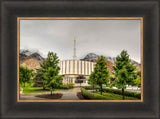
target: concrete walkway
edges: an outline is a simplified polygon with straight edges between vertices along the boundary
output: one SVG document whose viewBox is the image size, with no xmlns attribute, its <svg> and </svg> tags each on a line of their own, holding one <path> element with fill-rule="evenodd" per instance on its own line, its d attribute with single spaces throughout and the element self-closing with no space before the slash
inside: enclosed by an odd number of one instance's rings
<svg viewBox="0 0 160 119">
<path fill-rule="evenodd" d="M 61 100 L 79 100 L 79 98 L 77 96 L 77 92 L 80 92 L 80 88 L 75 88 L 66 90 L 62 91 L 58 91 L 64 95 L 62 97 Z"/>
<path fill-rule="evenodd" d="M 54 93 L 61 93 L 64 95 L 59 99 L 51 99 L 54 100 L 81 100 L 77 97 L 77 93 L 80 92 L 81 92 L 79 87 L 78 87 L 71 89 L 67 89 L 60 91 L 54 91 Z M 50 94 L 50 92 L 46 92 L 44 93 L 35 93 L 21 94 L 20 96 L 20 100 L 52 100 L 50 99 L 36 97 L 36 95 L 45 94 Z"/>
</svg>

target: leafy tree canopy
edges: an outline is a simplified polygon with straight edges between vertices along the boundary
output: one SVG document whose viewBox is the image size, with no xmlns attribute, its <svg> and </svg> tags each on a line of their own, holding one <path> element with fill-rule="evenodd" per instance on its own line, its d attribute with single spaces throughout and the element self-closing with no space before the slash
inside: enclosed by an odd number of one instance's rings
<svg viewBox="0 0 160 119">
<path fill-rule="evenodd" d="M 49 87 L 51 91 L 51 95 L 52 94 L 52 90 L 55 88 L 59 88 L 60 86 L 61 84 L 62 86 L 62 80 L 63 80 L 62 76 L 60 76 L 58 75 L 60 70 L 60 67 L 58 66 L 59 60 L 57 54 L 52 52 L 49 52 L 48 55 L 47 59 L 44 63 L 45 71 L 43 75 L 44 79 L 45 79 L 44 81 L 47 87 Z"/>
<path fill-rule="evenodd" d="M 23 66 L 20 66 L 20 71 L 19 75 L 20 83 L 22 84 L 23 82 L 25 88 L 25 83 L 28 82 L 30 82 L 30 79 L 34 76 L 33 71 L 33 70 Z"/>
<path fill-rule="evenodd" d="M 118 89 L 122 89 L 123 100 L 124 99 L 125 99 L 124 93 L 124 89 L 126 89 L 126 85 L 133 85 L 134 83 L 135 70 L 136 68 L 129 58 L 129 56 L 127 52 L 128 51 L 123 50 L 120 55 L 116 57 L 115 67 L 114 65 L 113 68 L 115 71 L 115 78 L 117 78 L 113 81 L 112 85 L 117 87 Z"/>
<path fill-rule="evenodd" d="M 89 83 L 93 85 L 97 85 L 100 86 L 101 90 L 100 88 L 101 92 L 102 95 L 102 88 L 103 84 L 108 85 L 109 85 L 109 72 L 107 66 L 107 62 L 106 64 L 105 57 L 103 56 L 99 56 L 101 57 L 98 57 L 97 63 L 95 65 L 94 72 L 91 73 L 93 74 L 91 74 L 89 79 Z"/>
<path fill-rule="evenodd" d="M 114 81 L 113 85 L 114 85 L 118 88 L 120 89 L 121 88 L 125 89 L 126 87 L 126 85 L 133 85 L 134 73 L 136 72 L 134 72 L 136 68 L 129 58 L 129 56 L 127 52 L 128 51 L 123 50 L 120 55 L 121 56 L 117 56 L 116 59 L 115 66 L 113 66 L 114 71 L 115 69 L 115 74 L 114 72 L 116 79 Z"/>
<path fill-rule="evenodd" d="M 95 74 L 94 76 L 95 73 L 93 71 L 90 75 L 89 80 L 88 78 L 88 83 L 94 87 L 95 84 L 96 86 L 95 76 L 94 78 Z"/>
<path fill-rule="evenodd" d="M 134 79 L 135 86 L 136 85 L 138 85 L 136 86 L 141 87 L 141 71 L 137 71 L 136 73 L 137 75 L 136 79 Z"/>
<path fill-rule="evenodd" d="M 101 57 L 98 57 L 97 63 L 95 65 L 94 71 L 92 75 L 90 76 L 94 77 L 96 84 L 100 86 L 103 84 L 104 84 L 108 85 L 109 83 L 109 71 L 107 67 L 107 62 L 106 64 L 105 57 L 103 56 L 99 56 Z"/>
</svg>

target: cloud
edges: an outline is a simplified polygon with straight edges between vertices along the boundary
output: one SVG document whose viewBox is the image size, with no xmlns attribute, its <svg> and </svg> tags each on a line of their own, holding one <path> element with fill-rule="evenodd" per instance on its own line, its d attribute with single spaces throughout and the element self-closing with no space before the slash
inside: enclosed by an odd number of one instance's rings
<svg viewBox="0 0 160 119">
<path fill-rule="evenodd" d="M 46 58 L 48 51 L 52 51 L 57 53 L 61 60 L 62 59 L 72 59 L 73 57 L 73 44 L 74 36 L 76 36 L 77 40 L 77 45 L 76 43 L 77 49 L 77 58 L 79 59 L 83 58 L 86 54 L 91 52 L 99 54 L 103 54 L 105 56 L 109 56 L 114 57 L 118 55 L 123 49 L 127 50 L 131 58 L 139 62 L 140 62 L 140 49 L 141 51 L 140 44 L 140 20 L 21 20 L 20 23 L 20 49 L 38 49 Z"/>
</svg>

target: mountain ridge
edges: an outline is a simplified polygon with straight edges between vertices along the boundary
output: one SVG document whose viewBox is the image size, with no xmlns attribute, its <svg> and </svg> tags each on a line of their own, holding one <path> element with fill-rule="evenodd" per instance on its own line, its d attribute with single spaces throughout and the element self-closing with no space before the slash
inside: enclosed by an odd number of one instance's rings
<svg viewBox="0 0 160 119">
<path fill-rule="evenodd" d="M 98 55 L 94 53 L 89 53 L 82 59 L 79 60 L 88 61 L 93 61 L 97 60 L 100 55 Z M 115 62 L 116 61 L 116 57 L 112 57 L 108 56 L 106 57 L 105 55 L 105 60 L 112 62 Z M 141 64 L 132 59 L 130 59 L 132 64 L 133 62 L 135 65 L 139 65 L 140 67 Z"/>
<path fill-rule="evenodd" d="M 20 61 L 20 65 L 25 66 L 26 66 L 31 69 L 41 68 L 40 67 L 40 63 L 41 63 L 46 59 L 42 57 L 39 52 L 35 51 L 25 50 L 21 50 L 19 56 Z M 97 60 L 99 55 L 98 55 L 94 53 L 88 53 L 83 59 L 79 59 L 83 61 L 87 61 L 96 62 Z M 113 72 L 113 67 L 115 64 L 115 62 L 116 58 L 114 57 L 108 57 L 110 56 L 106 57 L 107 66 L 111 72 L 112 70 Z M 135 62 L 136 67 L 137 65 L 137 70 L 140 70 L 141 65 L 135 61 L 133 60 L 130 61 L 133 63 Z"/>
<path fill-rule="evenodd" d="M 35 51 L 25 50 L 20 50 L 20 54 L 19 55 L 20 59 L 23 59 L 21 60 L 28 58 L 34 58 L 41 61 L 45 59 L 45 58 L 42 57 L 39 52 Z"/>
</svg>

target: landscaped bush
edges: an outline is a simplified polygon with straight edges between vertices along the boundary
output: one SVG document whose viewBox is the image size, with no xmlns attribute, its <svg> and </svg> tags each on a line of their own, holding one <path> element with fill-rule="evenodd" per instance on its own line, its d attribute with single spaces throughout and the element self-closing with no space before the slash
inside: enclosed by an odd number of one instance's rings
<svg viewBox="0 0 160 119">
<path fill-rule="evenodd" d="M 81 88 L 81 92 L 84 98 L 86 99 L 101 100 L 122 100 L 122 98 L 123 100 L 122 95 L 112 93 L 104 92 L 103 91 L 102 96 L 98 90 L 98 92 L 94 92 L 94 93 L 83 88 Z M 128 100 L 136 100 L 139 98 L 134 97 L 130 97 L 126 96 L 125 99 Z"/>
<path fill-rule="evenodd" d="M 124 95 L 126 96 L 135 97 L 139 99 L 141 99 L 141 93 L 134 92 L 128 91 L 124 91 Z M 103 92 L 107 92 L 121 95 L 122 93 L 123 92 L 119 89 L 113 89 L 107 88 L 103 88 Z"/>
<path fill-rule="evenodd" d="M 62 85 L 61 88 L 62 89 L 69 89 L 74 88 L 74 83 L 71 83 L 70 81 L 70 83 L 66 85 Z"/>
<path fill-rule="evenodd" d="M 61 85 L 61 87 L 59 88 L 64 89 L 69 89 L 69 86 L 67 85 Z"/>
<path fill-rule="evenodd" d="M 29 82 L 25 82 L 25 87 L 33 87 L 34 85 L 35 84 L 31 81 Z M 24 87 L 24 85 L 20 84 L 20 87 Z"/>
<path fill-rule="evenodd" d="M 74 88 L 74 86 L 75 84 L 71 82 L 67 85 L 69 85 L 69 88 Z"/>
<path fill-rule="evenodd" d="M 109 99 L 108 100 L 110 99 L 105 96 L 99 95 L 101 94 L 93 93 L 92 92 L 85 90 L 87 89 L 81 88 L 81 92 L 84 98 L 87 99 L 95 99 L 100 100 L 107 99 L 105 100 Z"/>
<path fill-rule="evenodd" d="M 124 91 L 124 95 L 126 96 L 133 97 L 137 97 L 135 98 L 141 99 L 141 93 L 134 92 L 128 91 Z M 105 92 L 117 94 L 122 95 L 122 91 L 119 89 L 103 88 L 103 92 Z M 93 88 L 92 86 L 83 86 L 82 88 L 86 89 L 87 90 L 93 90 Z M 99 89 L 99 88 L 97 85 L 94 89 Z"/>
<path fill-rule="evenodd" d="M 87 90 L 93 90 L 93 86 L 83 86 L 81 87 Z M 99 89 L 99 87 L 97 86 L 95 86 L 94 89 Z"/>
<path fill-rule="evenodd" d="M 118 94 L 111 93 L 107 92 L 102 92 L 103 97 L 104 96 L 111 100 L 123 100 L 123 96 Z M 134 97 L 125 96 L 125 100 L 140 100 L 138 98 Z M 101 94 L 101 92 L 97 91 L 99 92 L 97 92 L 95 93 Z"/>
</svg>

